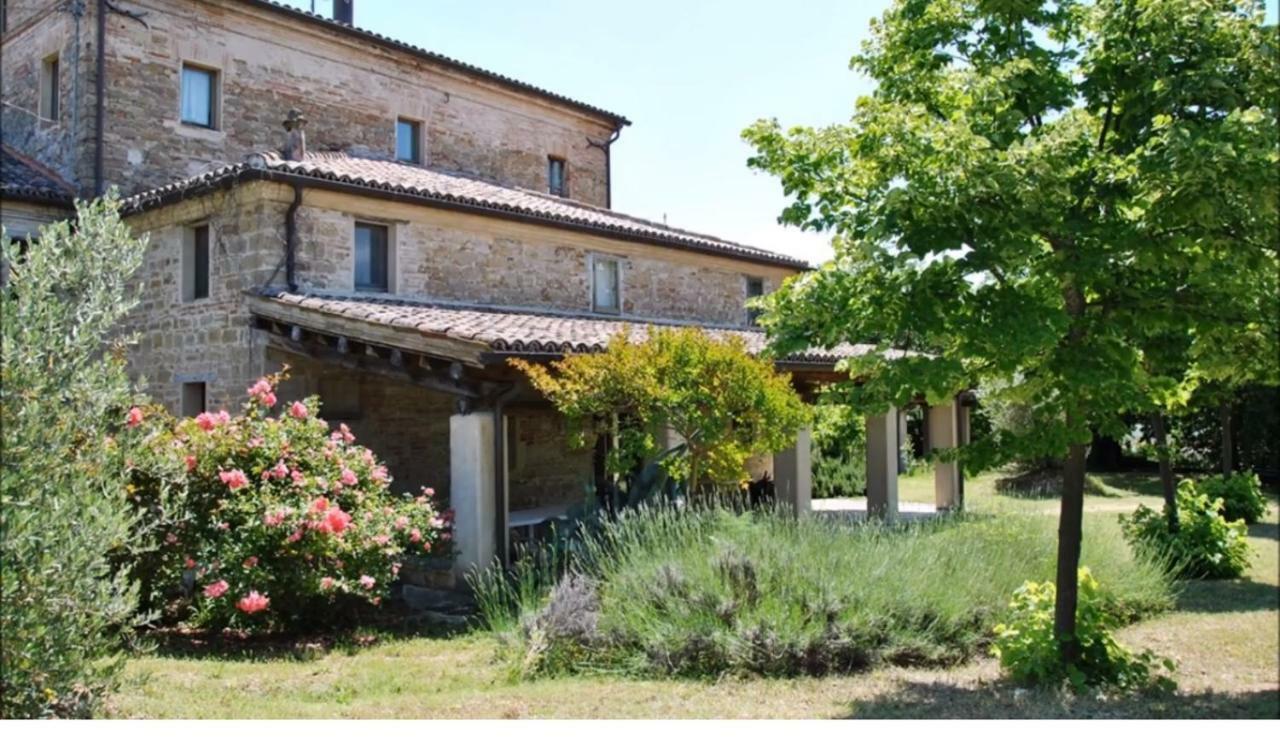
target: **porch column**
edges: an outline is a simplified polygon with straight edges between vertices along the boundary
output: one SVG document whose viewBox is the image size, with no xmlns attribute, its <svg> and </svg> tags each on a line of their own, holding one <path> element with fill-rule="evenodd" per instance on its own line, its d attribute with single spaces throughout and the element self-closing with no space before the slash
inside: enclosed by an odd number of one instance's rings
<svg viewBox="0 0 1280 744">
<path fill-rule="evenodd" d="M 942 404 L 930 406 L 927 413 L 928 421 L 929 448 L 935 454 L 940 450 L 954 449 L 960 443 L 958 422 L 957 401 L 953 399 Z M 960 508 L 960 468 L 957 462 L 935 462 L 935 506 L 938 511 L 947 511 Z"/>
<path fill-rule="evenodd" d="M 866 416 L 866 440 L 867 466 L 866 470 L 868 515 L 890 521 L 896 519 L 898 514 L 898 470 L 899 462 L 898 441 L 898 411 L 891 407 L 887 412 Z"/>
<path fill-rule="evenodd" d="M 450 416 L 450 500 L 454 513 L 453 537 L 457 553 L 454 566 L 455 574 L 460 577 L 473 567 L 488 567 L 496 556 L 496 478 L 494 436 L 494 415 L 490 410 L 455 415 Z"/>
<path fill-rule="evenodd" d="M 811 430 L 807 427 L 799 430 L 795 444 L 791 447 L 773 455 L 773 462 L 775 482 L 775 493 L 777 502 L 790 508 L 799 516 L 811 512 L 812 490 L 811 448 Z"/>
</svg>

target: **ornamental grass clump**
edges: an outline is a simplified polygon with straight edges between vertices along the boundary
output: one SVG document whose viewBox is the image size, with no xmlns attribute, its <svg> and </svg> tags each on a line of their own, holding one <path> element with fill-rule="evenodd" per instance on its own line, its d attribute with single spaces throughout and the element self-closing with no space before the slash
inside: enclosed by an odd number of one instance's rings
<svg viewBox="0 0 1280 744">
<path fill-rule="evenodd" d="M 1026 581 L 1053 576 L 1053 521 L 1042 517 L 958 518 L 935 523 L 894 526 L 848 524 L 818 517 L 798 519 L 783 512 L 745 513 L 725 508 L 644 507 L 624 513 L 581 538 L 582 547 L 568 559 L 523 560 L 505 577 L 495 571 L 476 577 L 475 584 L 485 618 L 508 643 L 514 669 L 525 676 L 605 670 L 633 675 L 715 678 L 727 673 L 785 677 L 852 672 L 880 664 L 937 665 L 959 663 L 979 653 L 990 641 L 992 627 L 1006 614 L 1008 596 Z M 1131 554 L 1114 523 L 1100 522 L 1085 540 L 1084 555 L 1108 581 L 1099 598 L 1112 616 L 1129 620 L 1170 606 L 1171 584 L 1161 563 Z M 595 608 L 590 634 L 557 633 L 548 622 L 564 613 L 549 610 L 556 568 L 590 579 L 559 587 L 558 603 Z"/>
<path fill-rule="evenodd" d="M 277 377 L 267 377 L 252 386 L 242 414 L 234 417 L 221 410 L 170 423 L 157 411 L 150 412 L 164 423 L 154 428 L 147 448 L 182 464 L 181 487 L 187 495 L 181 505 L 158 511 L 151 499 L 154 463 L 135 467 L 134 502 L 141 510 L 154 513 L 159 547 L 138 561 L 135 569 L 153 597 L 171 614 L 200 629 L 297 630 L 340 621 L 361 606 L 378 605 L 386 599 L 404 560 L 450 555 L 450 514 L 437 509 L 430 488 L 416 496 L 392 494 L 387 470 L 344 424 L 335 430 L 315 415 L 320 403 L 315 397 L 289 403 L 275 416 Z"/>
<path fill-rule="evenodd" d="M 1229 521 L 1222 516 L 1222 500 L 1212 498 L 1192 480 L 1183 480 L 1179 484 L 1176 496 L 1178 518 L 1177 529 L 1171 530 L 1166 508 L 1163 514 L 1141 505 L 1132 515 L 1119 517 L 1123 532 L 1137 551 L 1157 557 L 1183 578 L 1227 579 L 1240 577 L 1250 565 L 1250 550 L 1246 538 L 1246 528 L 1243 520 Z"/>
</svg>

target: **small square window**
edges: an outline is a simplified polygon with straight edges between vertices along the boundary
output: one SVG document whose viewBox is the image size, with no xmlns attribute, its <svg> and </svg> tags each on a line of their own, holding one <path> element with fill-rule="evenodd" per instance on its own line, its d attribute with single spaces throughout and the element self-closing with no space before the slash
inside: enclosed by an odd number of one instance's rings
<svg viewBox="0 0 1280 744">
<path fill-rule="evenodd" d="M 182 272 L 182 298 L 185 303 L 208 298 L 210 293 L 210 228 L 208 223 L 187 228 L 183 249 Z"/>
<path fill-rule="evenodd" d="M 764 296 L 764 283 L 763 279 L 756 277 L 746 277 L 745 282 L 745 288 L 747 299 Z M 753 308 L 747 308 L 748 324 L 753 326 L 757 325 L 757 321 L 760 314 L 760 310 Z"/>
<path fill-rule="evenodd" d="M 564 159 L 555 157 L 549 157 L 548 162 L 548 174 L 549 194 L 556 195 L 562 197 L 568 197 L 567 174 L 567 166 Z"/>
<path fill-rule="evenodd" d="M 186 417 L 194 417 L 207 410 L 206 382 L 189 382 L 182 384 L 181 393 L 181 416 Z"/>
<path fill-rule="evenodd" d="M 185 124 L 212 129 L 217 129 L 218 74 L 215 70 L 184 64 L 182 68 L 181 89 L 181 121 Z"/>
<path fill-rule="evenodd" d="M 357 222 L 355 226 L 355 289 L 362 291 L 372 291 L 385 292 L 389 291 L 388 226 Z"/>
<path fill-rule="evenodd" d="M 421 123 L 416 121 L 401 118 L 397 120 L 396 133 L 396 159 L 402 162 L 414 164 L 421 164 Z"/>
<path fill-rule="evenodd" d="M 53 55 L 42 61 L 40 84 L 40 90 L 39 113 L 40 117 L 47 120 L 55 121 L 59 119 L 60 108 L 59 101 L 59 59 L 57 55 Z"/>
<path fill-rule="evenodd" d="M 593 311 L 597 312 L 615 314 L 620 313 L 620 272 L 619 261 L 614 258 L 598 256 L 593 258 L 592 265 L 592 287 Z"/>
</svg>

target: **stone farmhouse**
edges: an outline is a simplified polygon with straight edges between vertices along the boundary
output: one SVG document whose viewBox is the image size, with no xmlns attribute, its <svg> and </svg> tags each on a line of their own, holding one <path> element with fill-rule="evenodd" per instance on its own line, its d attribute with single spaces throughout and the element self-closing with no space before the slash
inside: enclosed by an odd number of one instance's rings
<svg viewBox="0 0 1280 744">
<path fill-rule="evenodd" d="M 610 149 L 629 122 L 620 115 L 355 27 L 351 0 L 337 0 L 332 19 L 264 0 L 1 0 L 3 119 L 0 219 L 12 236 L 34 238 L 41 224 L 71 216 L 72 200 L 120 188 L 131 227 L 151 237 L 131 326 L 142 339 L 130 363 L 154 397 L 179 415 L 239 406 L 254 378 L 288 364 L 293 373 L 281 399 L 319 393 L 327 421 L 346 424 L 387 463 L 399 490 L 430 486 L 447 496 L 456 513 L 457 570 L 510 555 L 512 535 L 558 514 L 604 484 L 602 448 L 573 450 L 560 416 L 506 362 L 511 357 L 540 360 L 601 349 L 620 329 L 687 324 L 743 337 L 754 350 L 766 342 L 744 303 L 807 267 L 794 258 L 612 211 Z M 868 418 L 870 509 L 894 515 L 901 417 L 892 411 Z M 778 498 L 804 512 L 810 504 L 809 432 L 801 432 L 796 448 L 757 457 L 752 469 L 775 479 Z M 842 346 L 777 361 L 804 395 L 835 377 L 834 363 L 860 349 Z M 929 409 L 930 441 L 952 447 L 964 433 L 966 419 L 959 405 Z M 940 465 L 936 482 L 939 507 L 958 505 L 962 485 L 955 465 Z"/>
</svg>

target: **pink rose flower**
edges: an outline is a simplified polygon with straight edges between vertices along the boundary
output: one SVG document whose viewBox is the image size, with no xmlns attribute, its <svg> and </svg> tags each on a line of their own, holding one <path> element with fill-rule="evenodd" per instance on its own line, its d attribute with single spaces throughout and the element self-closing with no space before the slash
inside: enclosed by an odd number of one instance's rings
<svg viewBox="0 0 1280 744">
<path fill-rule="evenodd" d="M 267 408 L 271 408 L 275 406 L 277 398 L 271 386 L 270 382 L 263 377 L 246 391 L 249 395 Z"/>
<path fill-rule="evenodd" d="M 217 527 L 219 530 L 226 531 L 230 529 L 230 524 L 227 522 L 221 522 Z"/>
<path fill-rule="evenodd" d="M 339 425 L 339 432 L 343 441 L 346 443 L 351 443 L 355 441 L 355 437 L 347 425 L 344 423 Z"/>
<path fill-rule="evenodd" d="M 256 556 L 250 556 L 243 561 L 243 567 L 247 569 L 251 569 L 257 566 L 259 562 L 259 558 Z"/>
<path fill-rule="evenodd" d="M 203 591 L 204 596 L 211 599 L 216 599 L 222 596 L 229 588 L 229 584 L 224 580 L 220 580 L 206 586 Z"/>
<path fill-rule="evenodd" d="M 329 509 L 325 514 L 323 522 L 328 531 L 339 535 L 348 528 L 352 520 L 351 516 L 336 506 Z"/>
<path fill-rule="evenodd" d="M 332 589 L 335 584 L 335 580 L 332 577 L 326 576 L 320 579 L 319 585 L 321 590 L 328 591 Z"/>
<path fill-rule="evenodd" d="M 184 562 L 184 567 L 187 569 L 192 569 L 196 567 L 196 563 L 190 556 L 186 556 Z"/>
<path fill-rule="evenodd" d="M 270 602 L 268 597 L 253 590 L 239 600 L 236 605 L 238 609 L 247 614 L 253 614 L 268 609 Z"/>
<path fill-rule="evenodd" d="M 301 529 L 299 529 L 289 535 L 286 539 L 286 543 L 294 543 L 299 541 L 303 538 L 303 533 Z"/>
<path fill-rule="evenodd" d="M 390 536 L 383 534 L 379 534 L 372 538 L 375 543 L 381 546 L 385 546 L 390 540 Z"/>
<path fill-rule="evenodd" d="M 408 526 L 409 520 L 407 516 L 399 516 L 395 521 L 394 525 L 396 529 L 403 530 Z"/>
<path fill-rule="evenodd" d="M 205 431 L 212 431 L 217 425 L 217 418 L 208 412 L 202 412 L 195 417 L 195 421 L 198 427 Z"/>
<path fill-rule="evenodd" d="M 372 590 L 376 583 L 376 581 L 373 577 L 366 575 L 362 575 L 359 580 L 359 582 L 364 589 L 368 590 Z"/>
<path fill-rule="evenodd" d="M 289 414 L 295 418 L 302 419 L 307 417 L 309 412 L 305 404 L 300 401 L 295 401 L 290 407 Z"/>
<path fill-rule="evenodd" d="M 219 478 L 232 492 L 248 485 L 248 479 L 242 470 L 238 469 L 227 471 L 219 471 Z"/>
<path fill-rule="evenodd" d="M 141 424 L 144 419 L 144 413 L 141 408 L 134 406 L 129 411 L 126 418 L 126 426 L 129 428 L 133 428 Z"/>
<path fill-rule="evenodd" d="M 330 503 L 328 499 L 322 496 L 313 501 L 310 507 L 310 511 L 313 513 L 321 513 L 326 511 L 329 507 Z"/>
<path fill-rule="evenodd" d="M 434 489 L 430 487 L 426 487 L 422 489 L 424 494 L 427 498 L 434 497 L 435 493 Z"/>
<path fill-rule="evenodd" d="M 193 472 L 197 467 L 198 462 L 195 455 L 186 455 L 185 460 L 186 468 L 188 472 Z"/>
<path fill-rule="evenodd" d="M 410 533 L 410 542 L 416 543 L 422 540 L 422 536 L 420 530 L 417 528 L 413 528 Z"/>
<path fill-rule="evenodd" d="M 355 472 L 347 468 L 343 468 L 340 479 L 343 484 L 347 486 L 354 486 L 358 484 L 358 478 Z"/>
<path fill-rule="evenodd" d="M 178 542 L 178 538 L 176 534 L 171 532 L 166 534 L 165 540 L 166 544 L 175 544 Z"/>
</svg>

